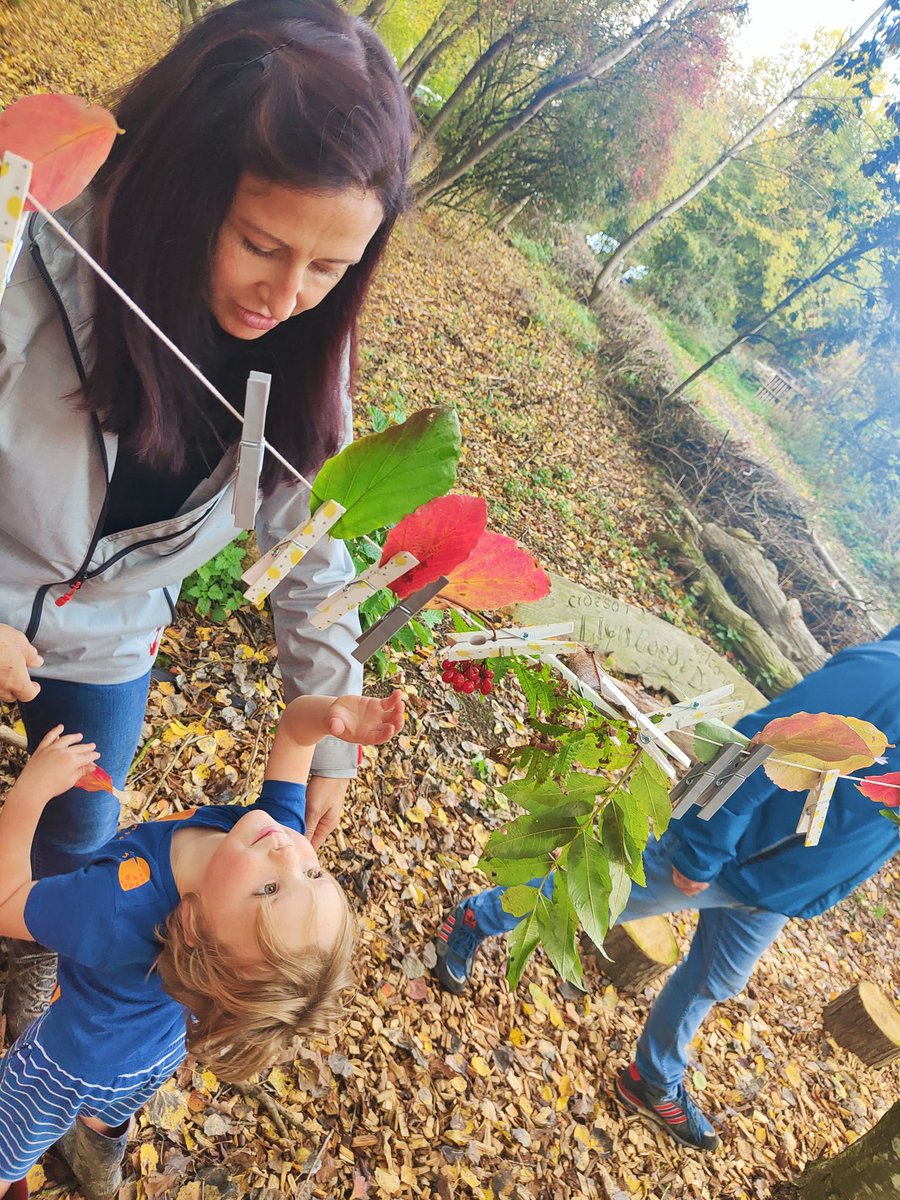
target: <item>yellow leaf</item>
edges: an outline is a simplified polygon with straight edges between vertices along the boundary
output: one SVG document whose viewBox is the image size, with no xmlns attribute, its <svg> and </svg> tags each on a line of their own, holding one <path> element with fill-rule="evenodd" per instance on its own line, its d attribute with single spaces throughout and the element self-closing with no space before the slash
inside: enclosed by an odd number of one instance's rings
<svg viewBox="0 0 900 1200">
<path fill-rule="evenodd" d="M 290 1090 L 290 1085 L 287 1078 L 279 1067 L 275 1067 L 268 1074 L 267 1081 L 281 1098 L 286 1098 Z"/>
<path fill-rule="evenodd" d="M 526 1043 L 526 1037 L 522 1030 L 515 1026 L 510 1032 L 509 1037 L 509 1042 L 513 1045 L 519 1048 L 523 1047 Z"/>
<path fill-rule="evenodd" d="M 786 1065 L 784 1069 L 784 1074 L 789 1083 L 795 1088 L 799 1088 L 802 1084 L 802 1076 L 795 1062 L 791 1060 Z"/>
<path fill-rule="evenodd" d="M 864 932 L 859 930 L 854 930 L 849 933 L 849 937 L 853 940 L 857 942 L 861 942 L 864 940 L 865 936 Z"/>
<path fill-rule="evenodd" d="M 159 1164 L 159 1156 L 156 1147 L 151 1143 L 141 1143 L 139 1155 L 141 1176 L 145 1176 L 150 1174 L 156 1172 Z"/>
<path fill-rule="evenodd" d="M 481 1188 L 478 1180 L 474 1173 L 466 1165 L 461 1165 L 459 1171 L 460 1178 L 471 1188 L 478 1190 Z"/>
<path fill-rule="evenodd" d="M 46 1181 L 46 1177 L 43 1168 L 40 1164 L 36 1164 L 27 1174 L 27 1181 L 30 1193 L 34 1194 L 43 1188 Z"/>
<path fill-rule="evenodd" d="M 549 1018 L 552 1025 L 557 1028 L 563 1027 L 563 1020 L 557 1008 L 553 1002 L 539 986 L 533 983 L 529 983 L 529 992 L 538 1010 L 546 1014 Z"/>
<path fill-rule="evenodd" d="M 491 1068 L 484 1058 L 479 1055 L 474 1055 L 470 1061 L 469 1065 L 471 1070 L 477 1075 L 483 1078 L 489 1077 L 491 1073 Z"/>
</svg>

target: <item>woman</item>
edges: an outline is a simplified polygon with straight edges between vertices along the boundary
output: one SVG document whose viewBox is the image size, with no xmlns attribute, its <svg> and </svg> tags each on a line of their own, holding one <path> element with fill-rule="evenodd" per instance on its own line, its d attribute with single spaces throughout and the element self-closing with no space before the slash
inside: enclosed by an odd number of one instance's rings
<svg viewBox="0 0 900 1200">
<path fill-rule="evenodd" d="M 358 313 L 394 223 L 405 206 L 413 118 L 391 58 L 372 31 L 331 0 L 238 0 L 212 12 L 126 91 L 114 114 L 123 131 L 90 190 L 60 213 L 59 218 L 239 409 L 250 369 L 272 374 L 266 436 L 308 479 L 350 434 L 349 383 Z M 96 742 L 115 784 L 122 786 L 140 736 L 152 663 L 182 580 L 231 541 L 237 423 L 36 214 L 0 312 L 0 699 L 19 701 L 31 749 L 58 722 Z M 359 629 L 353 616 L 320 633 L 305 620 L 311 608 L 353 574 L 343 543 L 326 538 L 273 594 L 279 661 L 287 700 L 300 693 L 359 692 L 362 672 L 349 656 Z M 36 877 L 74 870 L 114 833 L 118 809 L 113 797 L 73 790 L 48 806 L 32 854 Z M 314 759 L 307 816 L 317 845 L 337 823 L 356 756 L 345 743 L 325 741 Z M 257 534 L 263 552 L 308 516 L 308 492 L 268 455 L 258 501 Z M 27 959 L 15 944 L 5 1006 L 13 1038 L 43 1009 L 53 982 L 53 961 Z"/>
</svg>

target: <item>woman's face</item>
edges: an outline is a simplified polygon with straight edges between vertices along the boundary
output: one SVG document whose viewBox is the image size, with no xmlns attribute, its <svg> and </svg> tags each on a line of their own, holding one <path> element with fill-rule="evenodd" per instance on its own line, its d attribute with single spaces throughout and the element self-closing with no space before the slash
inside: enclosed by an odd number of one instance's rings
<svg viewBox="0 0 900 1200">
<path fill-rule="evenodd" d="M 324 192 L 292 189 L 245 174 L 240 179 L 232 204 L 219 232 L 212 263 L 208 306 L 220 327 L 230 335 L 247 340 L 259 338 L 282 322 L 316 306 L 335 286 L 351 266 L 357 264 L 385 216 L 376 195 L 352 189 Z"/>
</svg>

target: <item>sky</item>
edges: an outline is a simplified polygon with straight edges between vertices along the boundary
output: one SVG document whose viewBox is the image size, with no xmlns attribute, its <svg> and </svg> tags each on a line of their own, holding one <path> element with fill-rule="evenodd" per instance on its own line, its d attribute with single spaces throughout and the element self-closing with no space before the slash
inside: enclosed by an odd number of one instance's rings
<svg viewBox="0 0 900 1200">
<path fill-rule="evenodd" d="M 786 42 L 799 38 L 805 38 L 819 28 L 847 30 L 859 26 L 878 6 L 878 0 L 749 0 L 749 17 L 736 42 L 743 56 L 750 59 L 760 54 L 771 53 Z"/>
</svg>

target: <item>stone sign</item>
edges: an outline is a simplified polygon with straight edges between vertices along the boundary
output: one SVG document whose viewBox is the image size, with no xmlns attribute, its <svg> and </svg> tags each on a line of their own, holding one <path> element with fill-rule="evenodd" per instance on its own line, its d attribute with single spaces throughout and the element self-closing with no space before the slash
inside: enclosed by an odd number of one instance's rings
<svg viewBox="0 0 900 1200">
<path fill-rule="evenodd" d="M 636 606 L 581 586 L 549 571 L 552 592 L 541 601 L 513 606 L 515 623 L 526 625 L 574 621 L 574 638 L 608 660 L 610 671 L 639 677 L 647 687 L 667 690 L 677 699 L 687 699 L 727 683 L 734 684 L 734 697 L 745 701 L 744 713 L 756 710 L 767 702 L 765 697 L 725 659 L 697 638 Z"/>
</svg>

